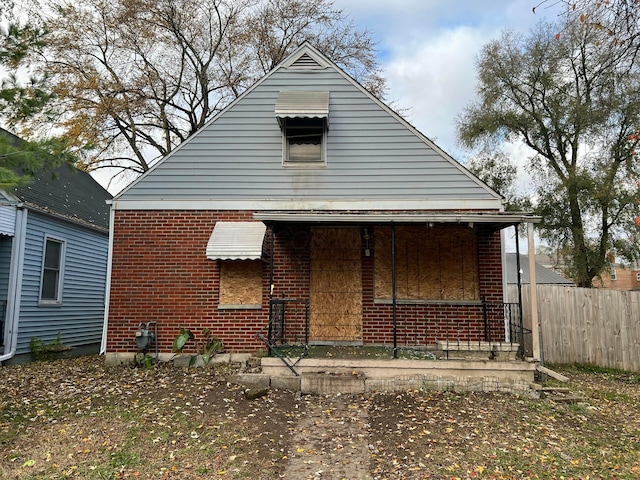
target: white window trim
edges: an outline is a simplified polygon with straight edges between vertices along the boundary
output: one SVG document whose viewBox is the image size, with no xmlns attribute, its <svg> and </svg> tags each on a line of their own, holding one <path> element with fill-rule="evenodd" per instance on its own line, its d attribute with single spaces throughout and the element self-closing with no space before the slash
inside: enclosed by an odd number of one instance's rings
<svg viewBox="0 0 640 480">
<path fill-rule="evenodd" d="M 62 305 L 62 300 L 64 277 L 66 246 L 66 241 L 57 237 L 49 235 L 45 235 L 42 250 L 42 254 L 41 271 L 39 289 L 39 305 Z M 58 282 L 57 286 L 56 299 L 42 299 L 42 289 L 44 280 L 46 248 L 48 241 L 56 242 L 60 243 L 60 254 L 58 274 Z"/>
<path fill-rule="evenodd" d="M 636 281 L 640 281 L 640 272 L 639 272 L 637 273 L 636 274 Z"/>
<path fill-rule="evenodd" d="M 611 269 L 610 272 L 610 279 L 611 281 L 615 281 L 617 280 L 617 276 L 616 269 Z"/>
<path fill-rule="evenodd" d="M 323 119 L 323 131 L 321 149 L 321 157 L 320 161 L 299 162 L 289 161 L 289 148 L 286 131 L 286 124 L 287 118 L 281 130 L 282 136 L 282 165 L 286 167 L 305 168 L 315 168 L 327 166 L 327 149 L 328 127 L 326 119 Z"/>
</svg>

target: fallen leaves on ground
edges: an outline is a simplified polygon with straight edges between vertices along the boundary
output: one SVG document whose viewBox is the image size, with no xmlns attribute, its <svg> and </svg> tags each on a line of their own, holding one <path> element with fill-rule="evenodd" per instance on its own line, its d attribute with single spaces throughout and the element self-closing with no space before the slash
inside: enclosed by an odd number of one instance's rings
<svg viewBox="0 0 640 480">
<path fill-rule="evenodd" d="M 571 378 L 571 388 L 585 398 L 583 403 L 568 404 L 498 393 L 466 393 L 423 391 L 362 395 L 301 397 L 293 392 L 272 390 L 267 396 L 247 401 L 242 388 L 226 382 L 224 375 L 238 366 L 183 369 L 161 364 L 149 369 L 105 366 L 103 357 L 93 356 L 0 368 L 0 479 L 116 479 L 135 478 L 162 479 L 249 478 L 253 480 L 279 478 L 336 478 L 354 471 L 363 479 L 405 479 L 638 478 L 640 474 L 640 377 L 634 374 L 591 372 L 570 368 L 559 369 Z M 335 466 L 357 462 L 355 471 Z"/>
</svg>

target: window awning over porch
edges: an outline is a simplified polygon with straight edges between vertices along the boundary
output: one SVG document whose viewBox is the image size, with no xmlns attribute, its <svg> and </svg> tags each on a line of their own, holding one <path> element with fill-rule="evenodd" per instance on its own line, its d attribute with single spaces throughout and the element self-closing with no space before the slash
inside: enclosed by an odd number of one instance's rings
<svg viewBox="0 0 640 480">
<path fill-rule="evenodd" d="M 285 212 L 281 211 L 275 212 L 265 212 L 254 212 L 254 219 L 266 222 L 282 222 L 327 223 L 337 224 L 350 223 L 355 224 L 370 223 L 387 224 L 391 223 L 455 224 L 481 224 L 497 230 L 521 223 L 537 223 L 541 221 L 541 217 L 525 212 L 472 211 L 462 212 L 367 212 L 363 213 L 345 212 Z"/>
<path fill-rule="evenodd" d="M 262 248 L 266 227 L 264 223 L 260 222 L 217 222 L 207 244 L 206 251 L 207 258 L 214 260 L 256 260 L 261 258 L 262 254 Z"/>
</svg>

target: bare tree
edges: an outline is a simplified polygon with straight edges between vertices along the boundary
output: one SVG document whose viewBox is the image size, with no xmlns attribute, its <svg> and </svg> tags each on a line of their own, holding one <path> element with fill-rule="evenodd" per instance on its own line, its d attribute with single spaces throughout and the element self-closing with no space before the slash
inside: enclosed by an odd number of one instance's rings
<svg viewBox="0 0 640 480">
<path fill-rule="evenodd" d="M 537 0 L 533 9 L 534 13 L 541 9 L 563 5 L 567 16 L 574 22 L 590 26 L 596 31 L 594 38 L 598 41 L 611 36 L 615 41 L 625 43 L 637 43 L 640 32 L 640 3 L 636 0 Z M 556 34 L 561 36 L 561 31 Z"/>
<path fill-rule="evenodd" d="M 73 146 L 91 149 L 91 155 L 85 157 L 84 167 L 90 170 L 116 167 L 120 173 L 143 173 L 159 158 L 169 153 L 304 41 L 310 41 L 377 95 L 384 94 L 384 81 L 379 74 L 374 45 L 368 32 L 357 30 L 343 11 L 334 8 L 330 0 L 50 0 L 44 61 L 41 66 L 51 78 L 51 84 L 59 104 L 61 114 L 58 125 L 64 129 L 64 135 Z"/>
<path fill-rule="evenodd" d="M 588 287 L 607 265 L 607 253 L 613 248 L 630 259 L 637 259 L 639 244 L 634 219 L 640 199 L 636 182 L 640 179 L 637 150 L 640 145 L 640 71 L 633 61 L 634 51 L 612 37 L 606 45 L 593 41 L 600 31 L 591 25 L 570 22 L 563 27 L 564 34 L 558 39 L 553 33 L 559 26 L 542 24 L 525 36 L 509 32 L 484 47 L 478 61 L 478 99 L 463 112 L 458 121 L 460 140 L 468 147 L 484 146 L 488 142 L 496 147 L 508 141 L 521 141 L 535 152 L 528 165 L 535 182 L 533 190 L 529 192 L 536 212 L 543 216 L 539 234 L 564 255 L 572 277 L 578 285 Z"/>
</svg>

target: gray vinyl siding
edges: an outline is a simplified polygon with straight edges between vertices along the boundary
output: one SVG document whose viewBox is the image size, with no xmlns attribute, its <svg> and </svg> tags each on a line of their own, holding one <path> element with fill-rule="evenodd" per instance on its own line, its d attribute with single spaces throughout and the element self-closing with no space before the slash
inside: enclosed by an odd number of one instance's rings
<svg viewBox="0 0 640 480">
<path fill-rule="evenodd" d="M 60 331 L 63 344 L 71 346 L 79 346 L 99 343 L 101 339 L 105 297 L 108 239 L 107 235 L 30 212 L 28 216 L 18 334 L 17 354 L 28 353 L 30 339 L 35 336 L 45 341 L 51 341 Z M 46 235 L 65 242 L 62 303 L 58 305 L 41 305 L 39 301 L 44 242 Z"/>
<path fill-rule="evenodd" d="M 0 301 L 6 301 L 8 297 L 9 275 L 10 271 L 11 253 L 13 237 L 0 235 Z"/>
<path fill-rule="evenodd" d="M 130 188 L 121 196 L 121 200 L 161 200 L 187 199 L 200 200 L 233 199 L 380 200 L 398 200 L 497 199 L 496 195 L 431 147 L 412 129 L 392 115 L 334 69 L 307 71 L 280 68 L 186 142 Z M 280 90 L 297 90 L 330 91 L 329 123 L 326 166 L 308 167 L 282 166 L 282 135 L 273 109 Z"/>
</svg>

